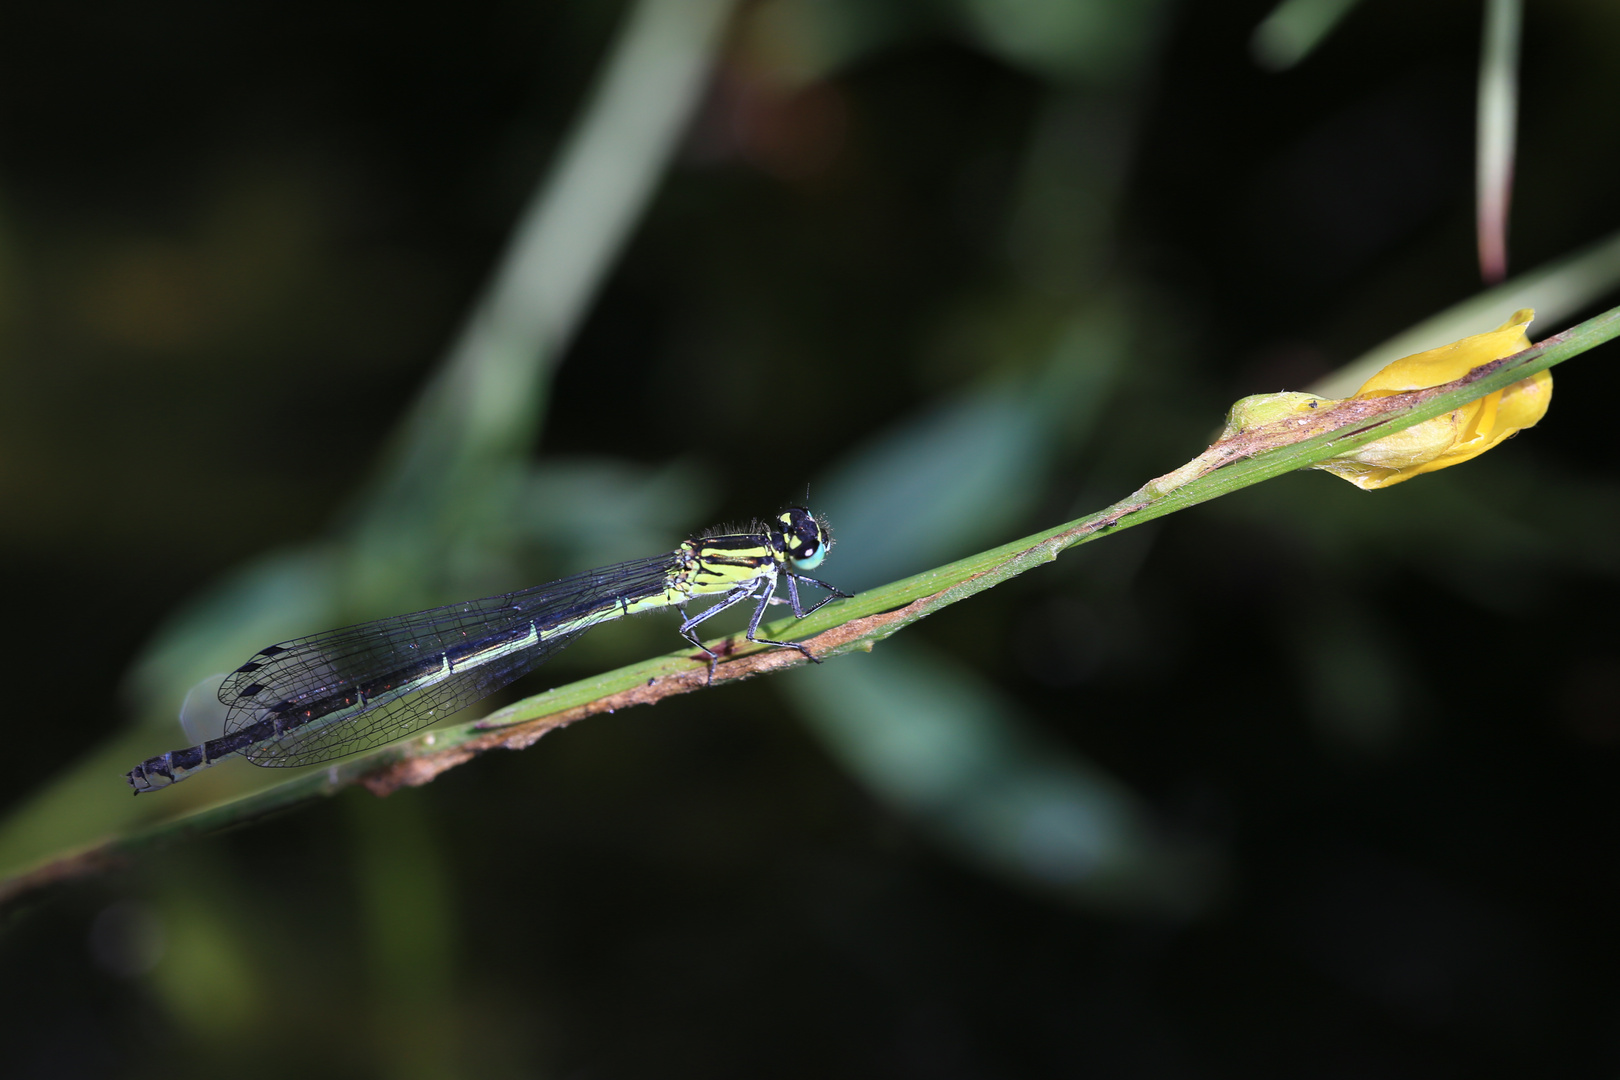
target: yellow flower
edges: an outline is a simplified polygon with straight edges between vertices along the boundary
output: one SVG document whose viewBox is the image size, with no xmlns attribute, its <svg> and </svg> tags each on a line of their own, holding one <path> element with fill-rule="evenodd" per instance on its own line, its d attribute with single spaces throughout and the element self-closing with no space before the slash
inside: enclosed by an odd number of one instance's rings
<svg viewBox="0 0 1620 1080">
<path fill-rule="evenodd" d="M 1367 490 L 1390 486 L 1426 472 L 1442 469 L 1474 458 L 1520 430 L 1535 425 L 1544 415 L 1550 402 L 1552 383 L 1550 372 L 1545 370 L 1452 411 L 1368 444 L 1344 456 L 1326 460 L 1315 465 Z M 1351 400 L 1364 400 L 1440 385 L 1458 379 L 1473 369 L 1531 346 L 1525 329 L 1534 317 L 1533 309 L 1521 309 L 1498 329 L 1391 362 L 1365 383 Z"/>
</svg>

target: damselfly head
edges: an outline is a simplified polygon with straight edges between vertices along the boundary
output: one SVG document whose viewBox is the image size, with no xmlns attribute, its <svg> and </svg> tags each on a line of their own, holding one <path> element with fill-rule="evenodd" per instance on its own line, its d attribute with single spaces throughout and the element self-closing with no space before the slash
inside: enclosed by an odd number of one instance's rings
<svg viewBox="0 0 1620 1080">
<path fill-rule="evenodd" d="M 828 528 L 805 508 L 793 506 L 778 516 L 779 533 L 784 552 L 797 570 L 808 571 L 815 569 L 824 559 L 831 544 L 831 537 Z"/>
</svg>

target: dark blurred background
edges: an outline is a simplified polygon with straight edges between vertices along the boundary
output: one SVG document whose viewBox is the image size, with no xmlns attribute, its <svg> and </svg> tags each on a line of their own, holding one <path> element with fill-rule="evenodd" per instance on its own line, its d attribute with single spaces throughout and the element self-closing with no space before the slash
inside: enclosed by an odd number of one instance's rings
<svg viewBox="0 0 1620 1080">
<path fill-rule="evenodd" d="M 646 1077 L 651 1076 L 1143 1077 L 1613 1075 L 1620 1066 L 1619 636 L 1613 626 L 1620 516 L 1613 346 L 1563 365 L 1545 422 L 1474 464 L 1369 495 L 1318 472 L 1286 477 L 1086 547 L 910 629 L 872 654 L 599 718 L 380 801 L 360 790 L 224 835 L 189 841 L 12 904 L 0 935 L 6 1076 Z M 1297 67 L 1266 71 L 1249 44 L 1270 3 L 771 2 L 739 6 L 666 171 L 545 376 L 521 450 L 517 523 L 420 544 L 422 573 L 339 605 L 312 575 L 324 622 L 288 619 L 241 649 L 355 619 L 527 585 L 809 497 L 839 534 L 826 579 L 865 588 L 1096 510 L 1202 450 L 1236 396 L 1307 385 L 1390 336 L 1476 293 L 1472 149 L 1481 5 L 1365 0 Z M 626 4 L 484 0 L 448 6 L 149 2 L 0 9 L 0 571 L 4 581 L 10 871 L 51 820 L 88 838 L 124 827 L 67 785 L 127 800 L 120 770 L 186 741 L 172 721 L 180 693 L 141 676 L 172 643 L 248 618 L 240 574 L 348 551 L 409 411 L 489 280 L 521 210 L 557 160 L 628 20 Z M 1620 9 L 1607 0 L 1559 0 L 1526 13 L 1512 268 L 1535 268 L 1620 229 Z M 653 617 L 591 637 L 518 689 L 528 692 L 672 648 L 669 620 Z M 1531 328 L 1541 337 L 1604 303 Z"/>
</svg>

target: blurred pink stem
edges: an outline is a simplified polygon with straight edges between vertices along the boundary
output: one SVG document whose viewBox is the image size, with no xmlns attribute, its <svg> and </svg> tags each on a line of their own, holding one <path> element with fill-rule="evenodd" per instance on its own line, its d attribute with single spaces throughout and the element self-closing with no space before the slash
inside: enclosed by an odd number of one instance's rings
<svg viewBox="0 0 1620 1080">
<path fill-rule="evenodd" d="M 1511 199 L 1516 135 L 1517 73 L 1522 21 L 1522 0 L 1486 0 L 1484 33 L 1479 84 L 1477 118 L 1477 226 L 1479 261 L 1483 280 L 1490 285 L 1502 281 L 1507 275 L 1507 225 Z"/>
</svg>

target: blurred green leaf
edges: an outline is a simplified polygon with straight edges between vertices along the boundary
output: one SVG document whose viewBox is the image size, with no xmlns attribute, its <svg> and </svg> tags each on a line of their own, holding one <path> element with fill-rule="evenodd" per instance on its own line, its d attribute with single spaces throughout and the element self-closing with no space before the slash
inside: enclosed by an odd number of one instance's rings
<svg viewBox="0 0 1620 1080">
<path fill-rule="evenodd" d="M 1250 49 L 1257 64 L 1269 70 L 1280 71 L 1293 67 L 1311 54 L 1360 0 L 1282 0 L 1256 28 L 1251 38 Z"/>
<path fill-rule="evenodd" d="M 1155 831 L 1146 808 L 1121 783 L 1041 737 L 1014 704 L 955 664 L 916 642 L 892 642 L 871 654 L 819 670 L 799 672 L 785 684 L 801 712 L 838 758 L 876 794 L 968 860 L 1018 882 L 1080 902 L 1128 910 L 1155 909 L 1187 916 L 1209 898 L 1216 866 L 1210 853 L 1171 843 Z"/>
<path fill-rule="evenodd" d="M 994 538 L 1025 518 L 1044 489 L 1057 446 L 1081 443 L 1109 401 L 1114 377 L 1128 350 L 1128 317 L 1113 307 L 1078 313 L 1059 328 L 1046 353 L 1044 366 L 1029 377 L 980 388 L 893 424 L 879 440 L 855 449 L 811 487 L 815 503 L 836 524 L 841 581 L 858 589 L 959 555 Z"/>
<path fill-rule="evenodd" d="M 1499 321 L 1502 313 L 1528 307 L 1536 309 L 1538 322 L 1543 326 L 1559 324 L 1620 287 L 1620 233 L 1616 233 L 1570 255 L 1461 302 L 1379 344 L 1307 389 L 1316 394 L 1341 398 L 1353 394 L 1372 374 L 1396 359 L 1443 345 Z"/>
<path fill-rule="evenodd" d="M 1046 77 L 1059 80 L 1080 79 L 1105 83 L 1137 74 L 1148 57 L 1160 31 L 1164 6 L 1156 0 L 1074 0 L 1054 3 L 1049 0 L 955 0 L 966 24 L 981 45 L 1008 61 Z"/>
</svg>

